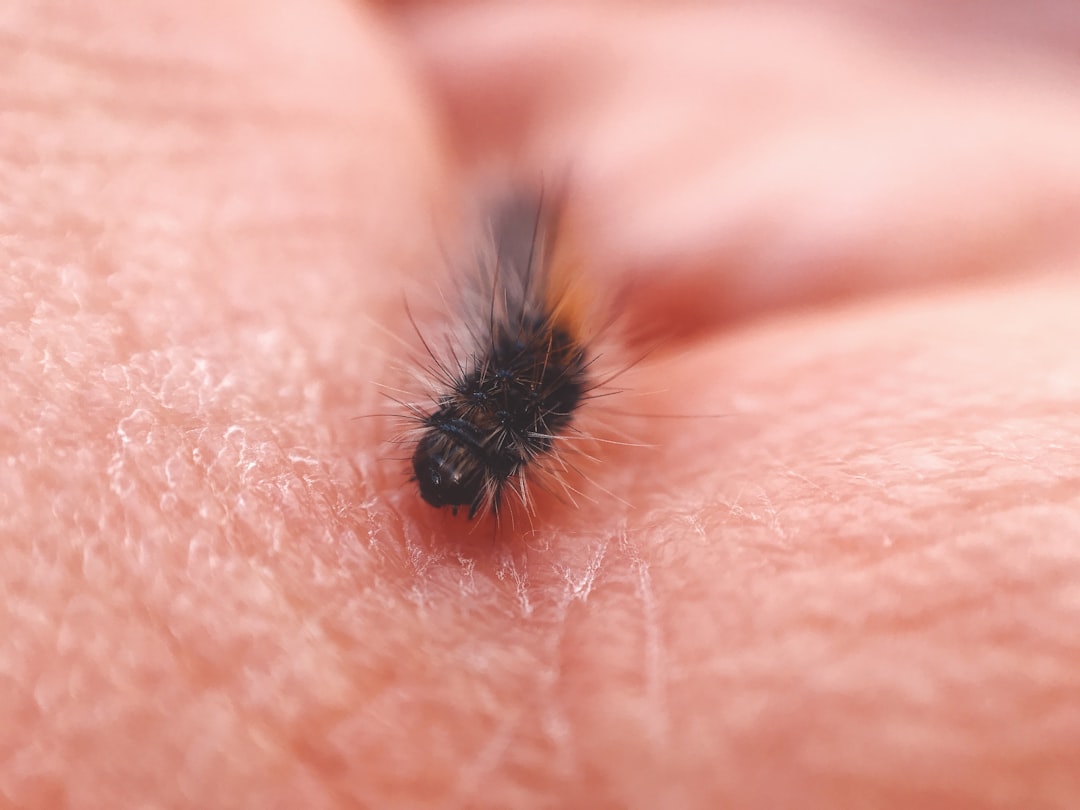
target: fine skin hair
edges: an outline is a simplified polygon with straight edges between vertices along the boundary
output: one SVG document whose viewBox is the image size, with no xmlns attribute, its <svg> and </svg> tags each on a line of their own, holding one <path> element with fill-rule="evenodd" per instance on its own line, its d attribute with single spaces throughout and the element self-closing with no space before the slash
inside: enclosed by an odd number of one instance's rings
<svg viewBox="0 0 1080 810">
<path fill-rule="evenodd" d="M 1080 318 L 1080 175 L 1076 13 L 1072 3 L 935 3 L 838 0 L 778 4 L 506 3 L 361 5 L 242 0 L 109 4 L 44 1 L 8 4 L 0 41 L 0 718 L 0 806 L 39 808 L 596 808 L 1072 808 L 1078 795 L 1080 627 Z M 681 420 L 653 420 L 637 437 L 651 452 L 606 452 L 596 483 L 623 498 L 548 511 L 545 525 L 502 544 L 425 502 L 384 455 L 374 390 L 399 346 L 373 324 L 402 323 L 402 288 L 444 268 L 433 215 L 452 217 L 474 164 L 497 155 L 537 177 L 573 165 L 575 221 L 593 284 L 666 349 L 635 368 L 625 388 L 659 394 L 649 412 L 737 414 L 691 429 Z"/>
</svg>

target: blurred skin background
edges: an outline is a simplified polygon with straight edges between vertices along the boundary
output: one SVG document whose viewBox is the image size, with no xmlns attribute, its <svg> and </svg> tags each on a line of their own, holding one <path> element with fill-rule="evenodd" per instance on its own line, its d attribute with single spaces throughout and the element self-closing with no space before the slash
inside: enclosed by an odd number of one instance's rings
<svg viewBox="0 0 1080 810">
<path fill-rule="evenodd" d="M 235 2 L 10 5 L 0 15 L 0 452 L 0 805 L 35 807 L 1071 807 L 1080 793 L 1080 528 L 1078 255 L 1080 251 L 1080 15 L 1070 3 L 386 4 Z M 527 177 L 572 172 L 569 226 L 591 289 L 620 308 L 630 342 L 659 347 L 626 378 L 660 412 L 731 415 L 717 420 L 646 420 L 633 426 L 646 448 L 615 448 L 587 473 L 602 495 L 573 509 L 550 501 L 530 531 L 500 542 L 422 504 L 386 441 L 391 425 L 355 416 L 386 410 L 375 385 L 400 361 L 404 294 L 429 288 L 446 274 L 446 247 L 481 179 L 507 166 Z"/>
</svg>

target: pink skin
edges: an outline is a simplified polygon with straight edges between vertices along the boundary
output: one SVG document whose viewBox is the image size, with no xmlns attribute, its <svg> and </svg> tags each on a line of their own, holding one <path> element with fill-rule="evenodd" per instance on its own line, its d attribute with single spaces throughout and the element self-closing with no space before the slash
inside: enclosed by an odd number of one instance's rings
<svg viewBox="0 0 1080 810">
<path fill-rule="evenodd" d="M 867 4 L 828 3 L 830 11 L 668 11 L 664 5 L 545 11 L 515 5 L 414 11 L 391 21 L 342 4 L 149 0 L 116 13 L 99 4 L 37 3 L 5 15 L 0 43 L 0 352 L 0 499 L 0 805 L 89 807 L 955 807 L 1067 806 L 1080 792 L 1080 281 L 1080 83 L 1067 24 L 1034 5 L 1026 37 L 1010 40 L 1004 13 L 983 15 L 978 31 L 914 5 L 899 27 Z M 386 409 L 376 388 L 402 353 L 388 332 L 408 333 L 401 296 L 446 278 L 441 249 L 470 168 L 502 161 L 541 175 L 572 168 L 571 231 L 593 288 L 621 305 L 631 340 L 662 347 L 626 377 L 625 410 L 729 415 L 721 420 L 642 419 L 583 412 L 585 425 L 625 424 L 648 448 L 603 447 L 578 510 L 542 497 L 535 529 L 499 537 L 422 504 L 385 448 L 389 422 L 351 417 Z"/>
</svg>

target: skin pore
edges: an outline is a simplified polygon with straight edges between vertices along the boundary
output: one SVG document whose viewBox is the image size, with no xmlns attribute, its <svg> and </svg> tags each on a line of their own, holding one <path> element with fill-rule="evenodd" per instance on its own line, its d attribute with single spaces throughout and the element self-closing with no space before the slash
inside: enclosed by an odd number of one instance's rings
<svg viewBox="0 0 1080 810">
<path fill-rule="evenodd" d="M 1080 253 L 1080 75 L 1070 61 L 1078 27 L 1052 3 L 1032 5 L 1024 35 L 1013 37 L 1004 3 L 975 27 L 927 5 L 894 19 L 887 4 L 729 5 L 713 10 L 612 3 L 563 9 L 519 4 L 368 10 L 340 2 L 150 2 L 113 14 L 92 4 L 36 3 L 6 14 L 0 39 L 0 345 L 6 382 L 0 389 L 0 804 L 40 807 L 948 807 L 1067 806 L 1080 790 L 1080 589 L 1080 380 L 1077 258 Z M 443 240 L 476 166 L 495 159 L 539 175 L 573 166 L 572 230 L 592 287 L 619 303 L 633 348 L 662 345 L 625 377 L 650 412 L 724 415 L 724 419 L 626 419 L 643 447 L 612 447 L 586 472 L 600 494 L 574 508 L 546 499 L 532 529 L 500 539 L 424 504 L 385 448 L 389 422 L 355 417 L 387 409 L 374 384 L 390 377 L 408 327 L 401 298 L 444 276 Z"/>
</svg>

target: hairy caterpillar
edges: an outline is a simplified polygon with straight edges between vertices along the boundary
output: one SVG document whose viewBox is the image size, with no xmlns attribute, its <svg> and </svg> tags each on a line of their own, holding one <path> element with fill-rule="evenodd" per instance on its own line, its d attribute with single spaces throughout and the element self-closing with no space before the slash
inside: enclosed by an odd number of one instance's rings
<svg viewBox="0 0 1080 810">
<path fill-rule="evenodd" d="M 557 476 L 568 469 L 558 446 L 571 430 L 576 411 L 597 387 L 590 368 L 592 359 L 582 339 L 580 307 L 567 264 L 555 254 L 559 204 L 540 193 L 517 193 L 500 200 L 491 208 L 487 238 L 478 251 L 474 271 L 463 281 L 457 315 L 461 321 L 451 339 L 450 357 L 440 357 L 420 335 L 431 361 L 432 401 L 429 406 L 408 405 L 416 443 L 411 460 L 413 478 L 424 501 L 435 507 L 467 510 L 470 519 L 488 511 L 497 513 L 510 492 L 528 509 L 530 502 L 530 478 Z"/>
</svg>

